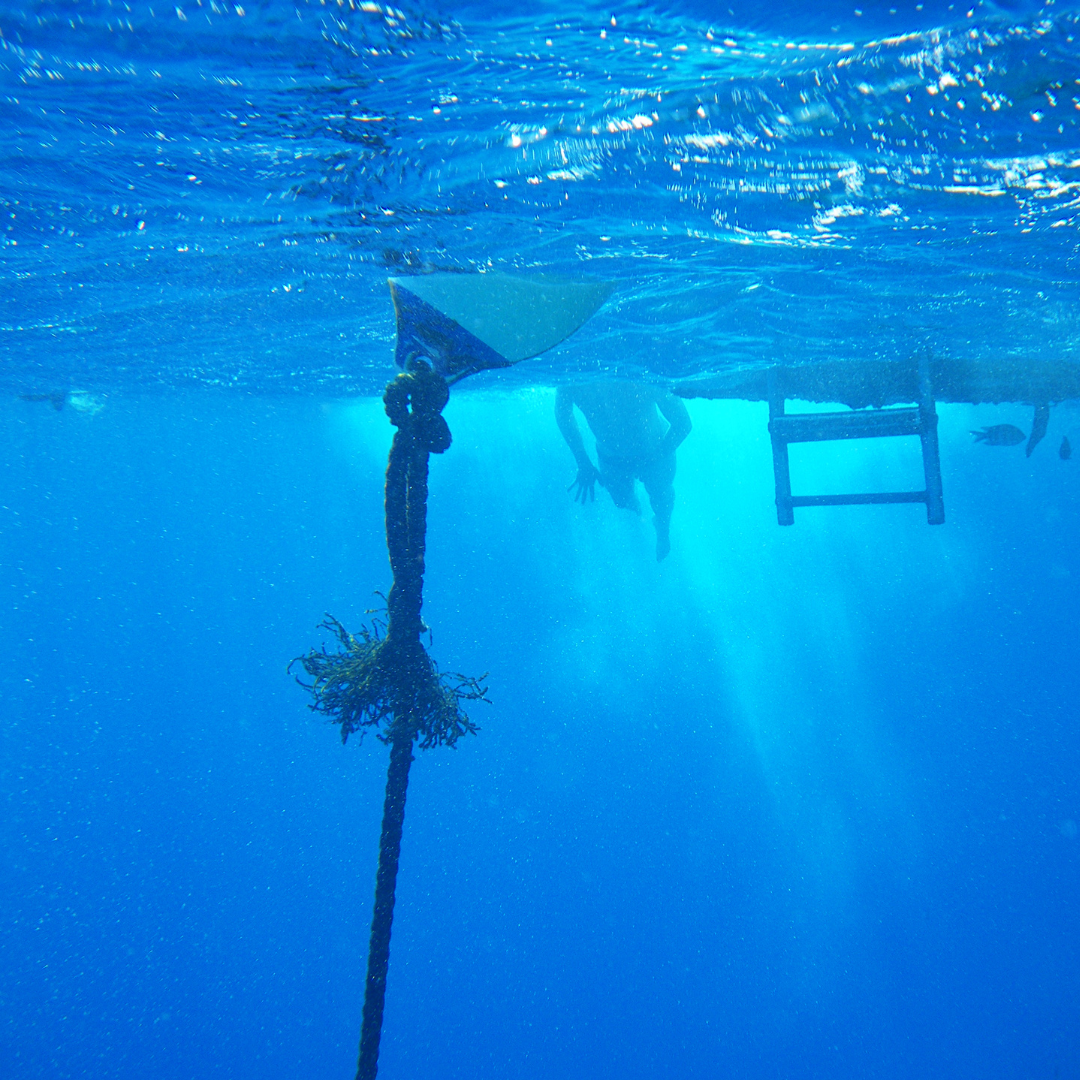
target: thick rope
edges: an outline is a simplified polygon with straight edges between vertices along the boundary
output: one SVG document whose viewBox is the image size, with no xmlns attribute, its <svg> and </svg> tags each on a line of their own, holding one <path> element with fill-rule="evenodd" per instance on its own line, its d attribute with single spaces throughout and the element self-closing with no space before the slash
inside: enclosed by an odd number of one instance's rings
<svg viewBox="0 0 1080 1080">
<path fill-rule="evenodd" d="M 397 428 L 389 456 L 385 492 L 385 517 L 387 542 L 394 582 L 388 600 L 389 623 L 387 637 L 397 643 L 418 642 L 423 629 L 420 615 L 424 569 L 428 463 L 429 453 L 442 453 L 450 446 L 451 434 L 441 411 L 448 399 L 449 389 L 444 379 L 424 364 L 414 362 L 408 373 L 400 375 L 388 385 L 384 394 L 384 405 L 388 417 Z"/>
<path fill-rule="evenodd" d="M 430 664 L 419 638 L 424 628 L 421 617 L 425 549 L 428 454 L 445 452 L 452 439 L 441 411 L 450 396 L 446 382 L 425 364 L 413 361 L 408 372 L 397 376 L 384 393 L 384 407 L 391 422 L 397 427 L 389 455 L 385 488 L 385 525 L 393 582 L 388 599 L 388 624 L 385 646 L 400 653 L 400 663 L 430 673 Z M 377 1075 L 397 875 L 412 748 L 422 718 L 411 715 L 412 701 L 403 694 L 393 709 L 394 719 L 390 729 L 391 752 L 387 779 L 375 897 L 370 939 L 357 1080 L 374 1080 Z"/>
<path fill-rule="evenodd" d="M 392 743 L 384 807 L 374 907 L 370 937 L 359 1058 L 357 1080 L 374 1080 L 377 1074 L 389 957 L 389 951 L 409 770 L 413 758 L 411 737 L 396 738 Z"/>
</svg>

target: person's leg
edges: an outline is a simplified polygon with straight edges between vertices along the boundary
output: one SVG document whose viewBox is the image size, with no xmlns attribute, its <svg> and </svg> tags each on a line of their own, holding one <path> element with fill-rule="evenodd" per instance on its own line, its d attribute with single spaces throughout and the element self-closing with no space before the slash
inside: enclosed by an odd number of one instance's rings
<svg viewBox="0 0 1080 1080">
<path fill-rule="evenodd" d="M 670 539 L 669 532 L 675 497 L 673 482 L 676 469 L 675 453 L 673 452 L 657 461 L 643 471 L 641 478 L 649 497 L 653 512 L 657 539 L 656 556 L 658 561 L 662 561 L 670 551 Z"/>
<path fill-rule="evenodd" d="M 606 459 L 602 456 L 598 456 L 600 483 L 608 491 L 617 507 L 640 513 L 641 508 L 634 489 L 634 474 L 618 463 Z"/>
</svg>

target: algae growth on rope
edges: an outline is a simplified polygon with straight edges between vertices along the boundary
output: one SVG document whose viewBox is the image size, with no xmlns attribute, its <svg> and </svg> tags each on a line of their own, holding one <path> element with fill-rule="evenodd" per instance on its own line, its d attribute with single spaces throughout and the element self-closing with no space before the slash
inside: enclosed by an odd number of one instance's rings
<svg viewBox="0 0 1080 1080">
<path fill-rule="evenodd" d="M 335 634 L 341 651 L 314 650 L 297 660 L 314 682 L 304 685 L 316 699 L 310 707 L 339 724 L 343 744 L 354 733 L 373 729 L 380 740 L 387 744 L 394 739 L 398 723 L 410 727 L 422 750 L 441 745 L 453 746 L 462 735 L 475 733 L 479 730 L 461 707 L 462 700 L 487 700 L 483 680 L 439 671 L 420 642 L 396 643 L 381 635 L 378 622 L 361 628 L 359 638 L 348 632 L 338 620 L 329 615 L 321 626 Z"/>
</svg>

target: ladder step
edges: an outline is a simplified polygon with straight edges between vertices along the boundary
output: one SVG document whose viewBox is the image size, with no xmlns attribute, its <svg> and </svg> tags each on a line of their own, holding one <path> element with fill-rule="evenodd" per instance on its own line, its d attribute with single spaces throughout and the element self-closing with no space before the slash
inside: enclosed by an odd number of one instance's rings
<svg viewBox="0 0 1080 1080">
<path fill-rule="evenodd" d="M 773 438 L 788 443 L 895 436 L 920 435 L 923 431 L 923 420 L 917 407 L 868 411 L 854 411 L 826 413 L 791 414 L 774 416 L 769 423 L 769 430 Z"/>
<path fill-rule="evenodd" d="M 928 503 L 927 491 L 917 492 L 894 492 L 806 496 L 790 496 L 787 501 L 791 507 L 884 504 L 913 503 Z"/>
</svg>

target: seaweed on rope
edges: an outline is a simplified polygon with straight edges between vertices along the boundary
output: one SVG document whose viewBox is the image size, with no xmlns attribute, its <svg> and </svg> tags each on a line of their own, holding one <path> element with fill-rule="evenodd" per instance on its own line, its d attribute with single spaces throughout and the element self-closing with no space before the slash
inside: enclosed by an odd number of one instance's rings
<svg viewBox="0 0 1080 1080">
<path fill-rule="evenodd" d="M 351 734 L 373 731 L 382 742 L 389 743 L 401 732 L 406 734 L 410 727 L 421 750 L 443 745 L 453 747 L 462 735 L 477 733 L 479 729 L 460 705 L 466 701 L 487 701 L 486 674 L 476 678 L 450 672 L 442 673 L 419 641 L 396 642 L 389 640 L 379 619 L 361 627 L 358 636 L 349 632 L 340 621 L 329 614 L 319 628 L 331 631 L 341 648 L 329 653 L 324 646 L 292 661 L 300 664 L 313 682 L 298 681 L 315 699 L 309 707 L 339 726 L 343 744 Z"/>
</svg>

